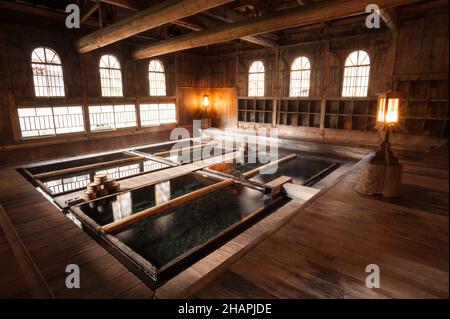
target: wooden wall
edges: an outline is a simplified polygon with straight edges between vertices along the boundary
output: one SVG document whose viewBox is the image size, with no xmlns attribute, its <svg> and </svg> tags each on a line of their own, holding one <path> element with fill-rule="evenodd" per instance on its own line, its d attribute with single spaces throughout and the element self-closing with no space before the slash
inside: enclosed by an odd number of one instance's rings
<svg viewBox="0 0 450 319">
<path fill-rule="evenodd" d="M 390 30 L 365 30 L 361 25 L 360 34 L 351 34 L 335 37 L 323 37 L 319 40 L 306 41 L 297 44 L 293 43 L 277 48 L 241 51 L 208 57 L 207 68 L 208 82 L 210 86 L 236 86 L 240 97 L 246 97 L 248 93 L 248 70 L 251 63 L 256 60 L 264 61 L 265 68 L 265 98 L 284 99 L 289 97 L 289 76 L 290 66 L 297 56 L 307 56 L 312 66 L 311 77 L 310 98 L 322 100 L 324 106 L 327 99 L 341 99 L 344 62 L 350 52 L 361 49 L 369 52 L 371 63 L 368 98 L 376 99 L 376 93 L 399 89 L 399 83 L 415 81 L 412 86 L 423 85 L 419 80 L 438 81 L 440 91 L 448 90 L 448 6 L 447 10 L 402 17 L 397 33 Z M 288 125 L 276 125 L 280 133 L 287 137 L 300 137 L 334 140 L 352 140 L 362 143 L 377 143 L 378 139 L 376 132 L 368 132 L 324 129 L 325 116 L 322 116 L 320 128 L 293 127 Z M 448 140 L 448 126 L 439 137 L 422 136 L 434 131 L 432 127 L 419 130 L 409 127 L 402 121 L 402 126 L 394 137 L 394 141 L 408 145 L 440 143 L 440 139 Z M 448 94 L 439 97 L 446 106 L 446 114 L 442 115 L 443 120 L 435 122 L 441 130 L 441 125 L 448 125 Z M 273 125 L 263 125 L 239 122 L 240 128 L 259 127 L 273 128 Z M 424 114 L 419 124 L 434 125 Z M 405 109 L 409 98 L 407 94 L 403 96 Z M 273 116 L 276 118 L 276 109 Z"/>
<path fill-rule="evenodd" d="M 192 54 L 178 53 L 160 57 L 166 69 L 166 77 L 167 97 L 149 97 L 148 60 L 134 62 L 131 58 L 131 52 L 138 46 L 131 40 L 122 42 L 85 54 L 78 54 L 72 45 L 80 34 L 41 19 L 32 18 L 24 15 L 15 22 L 5 13 L 0 13 L 0 161 L 0 165 L 31 158 L 36 160 L 65 155 L 77 155 L 94 151 L 105 151 L 122 147 L 160 141 L 169 139 L 170 130 L 176 125 L 164 125 L 159 127 L 123 129 L 114 131 L 63 135 L 55 137 L 21 140 L 16 108 L 21 107 L 80 105 L 87 109 L 88 105 L 111 103 L 129 103 L 134 104 L 166 101 L 175 102 L 177 86 L 204 86 L 200 58 Z M 55 50 L 62 60 L 66 98 L 35 98 L 30 58 L 33 49 L 40 46 L 47 46 Z M 100 81 L 98 66 L 100 57 L 106 53 L 115 55 L 121 63 L 124 98 L 101 98 Z M 182 117 L 182 111 L 178 109 L 178 117 Z"/>
<path fill-rule="evenodd" d="M 220 128 L 237 127 L 237 121 L 236 117 L 237 111 L 237 92 L 236 88 L 215 88 L 183 87 L 179 87 L 177 91 L 177 103 L 183 111 L 180 120 L 180 125 L 191 125 L 193 120 L 204 118 L 211 118 L 212 126 Z M 202 100 L 204 95 L 208 95 L 209 99 L 209 107 L 205 110 L 202 104 Z"/>
<path fill-rule="evenodd" d="M 339 38 L 323 41 L 316 41 L 309 43 L 270 49 L 264 49 L 226 54 L 221 56 L 214 56 L 208 59 L 207 71 L 210 86 L 237 86 L 239 96 L 248 96 L 248 70 L 252 61 L 259 60 L 264 63 L 266 75 L 265 80 L 265 97 L 289 97 L 289 79 L 291 63 L 299 56 L 306 56 L 310 61 L 312 67 L 311 78 L 310 97 L 339 97 L 341 93 L 341 81 L 343 74 L 343 65 L 348 53 L 358 49 L 363 49 L 369 53 L 372 64 L 369 91 L 369 96 L 373 96 L 378 92 L 385 90 L 390 86 L 393 59 L 395 47 L 395 39 L 392 33 L 376 33 L 369 36 L 355 36 Z"/>
<path fill-rule="evenodd" d="M 137 128 L 98 133 L 85 133 L 76 135 L 30 140 L 21 140 L 19 132 L 16 108 L 22 106 L 81 105 L 86 108 L 90 103 L 133 103 L 167 101 L 177 102 L 179 125 L 190 126 L 190 120 L 196 116 L 188 96 L 202 96 L 205 91 L 213 98 L 218 95 L 230 105 L 225 118 L 221 112 L 214 114 L 213 125 L 220 126 L 256 127 L 256 124 L 237 122 L 236 102 L 227 102 L 234 94 L 244 98 L 247 94 L 248 67 L 253 60 L 263 60 L 266 69 L 265 88 L 266 97 L 270 99 L 287 98 L 289 93 L 289 70 L 293 60 L 300 55 L 306 55 L 312 64 L 310 97 L 322 101 L 322 113 L 325 108 L 325 99 L 340 98 L 345 57 L 353 50 L 362 49 L 367 51 L 371 58 L 369 97 L 375 97 L 375 93 L 397 88 L 412 81 L 420 81 L 408 86 L 414 89 L 424 80 L 432 88 L 436 79 L 448 85 L 448 12 L 419 13 L 409 18 L 402 18 L 398 33 L 387 30 L 342 33 L 337 36 L 324 36 L 319 39 L 305 38 L 304 33 L 293 33 L 288 37 L 291 42 L 277 48 L 240 51 L 213 54 L 207 50 L 194 53 L 181 52 L 160 57 L 166 69 L 167 98 L 148 97 L 147 61 L 132 61 L 130 54 L 140 43 L 133 39 L 120 42 L 87 54 L 78 54 L 73 48 L 73 43 L 80 35 L 78 31 L 69 31 L 63 27 L 55 28 L 55 25 L 43 19 L 32 19 L 28 16 L 16 17 L 0 12 L 0 165 L 25 158 L 42 159 L 67 152 L 76 153 L 110 150 L 127 144 L 135 145 L 158 139 L 167 139 L 169 130 L 175 125 L 147 128 Z M 62 60 L 67 97 L 62 99 L 35 98 L 34 94 L 30 58 L 32 50 L 39 46 L 48 46 L 57 51 Z M 374 132 L 366 132 L 325 129 L 324 124 L 325 117 L 321 116 L 320 127 L 294 127 L 287 125 L 274 125 L 276 114 L 274 115 L 274 123 L 265 126 L 278 129 L 286 137 L 355 141 L 362 144 L 377 142 L 379 136 Z M 98 68 L 99 57 L 106 52 L 116 55 L 121 62 L 123 79 L 124 97 L 107 99 L 100 96 L 100 82 Z M 418 135 L 394 136 L 394 141 L 413 145 L 430 143 L 428 138 Z M 433 125 L 432 121 L 422 120 L 427 125 Z M 444 103 L 448 110 L 448 93 Z"/>
</svg>

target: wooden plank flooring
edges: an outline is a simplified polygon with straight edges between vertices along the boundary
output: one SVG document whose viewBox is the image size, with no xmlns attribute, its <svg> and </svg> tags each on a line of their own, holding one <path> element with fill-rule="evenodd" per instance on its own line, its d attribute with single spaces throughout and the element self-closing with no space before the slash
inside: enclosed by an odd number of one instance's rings
<svg viewBox="0 0 450 319">
<path fill-rule="evenodd" d="M 155 294 L 144 284 L 104 249 L 60 212 L 48 201 L 24 178 L 12 167 L 0 168 L 0 203 L 4 208 L 20 239 L 36 265 L 50 289 L 56 298 L 152 298 Z M 0 297 L 21 297 L 28 298 L 33 297 L 25 275 L 21 272 L 16 259 L 2 233 L 0 235 L 0 247 L 2 254 L 2 261 L 0 265 L 0 274 L 5 274 L 0 279 Z M 233 152 L 221 158 L 215 158 L 192 164 L 171 168 L 151 174 L 147 174 L 121 181 L 126 189 L 185 174 L 236 156 Z M 75 264 L 80 267 L 81 279 L 81 289 L 67 289 L 65 285 L 66 274 L 65 269 L 68 264 Z"/>
<path fill-rule="evenodd" d="M 377 298 L 448 297 L 448 149 L 429 154 L 424 160 L 406 159 L 402 161 L 405 165 L 402 197 L 394 200 L 358 195 L 352 190 L 360 173 L 357 169 L 334 186 L 327 181 L 318 184 L 325 190 L 304 206 L 296 205 L 284 212 L 291 217 L 264 239 L 203 283 L 198 285 L 199 270 L 212 268 L 203 265 L 212 261 L 206 258 L 184 272 L 195 280 L 180 289 L 180 281 L 176 277 L 156 292 L 156 297 L 163 298 L 179 295 L 206 298 L 347 298 L 372 297 Z M 56 298 L 153 298 L 155 294 L 85 233 L 64 216 L 12 168 L 1 168 L 0 173 L 0 200 L 25 247 Z M 0 231 L 0 298 L 32 297 L 26 278 L 22 272 L 13 253 L 5 239 L 4 233 Z M 381 288 L 373 290 L 365 288 L 365 266 L 371 263 L 377 263 L 381 269 Z M 81 289 L 68 290 L 65 286 L 65 266 L 72 263 L 81 267 Z M 241 246 L 245 232 L 228 244 Z M 182 167 L 187 171 L 204 167 L 196 163 Z M 230 249 L 225 246 L 216 253 L 226 255 L 223 250 Z M 176 169 L 169 173 L 180 174 Z"/>
<path fill-rule="evenodd" d="M 0 286 L 0 299 L 7 298 L 31 298 L 32 296 L 31 291 L 24 276 L 6 239 L 0 227 L 0 279 L 1 277 Z"/>
<path fill-rule="evenodd" d="M 25 247 L 56 298 L 150 298 L 154 293 L 97 243 L 60 212 L 49 202 L 26 180 L 12 168 L 2 168 L 0 172 L 0 201 L 9 217 Z M 24 297 L 32 297 L 29 288 L 8 245 L 5 244 L 3 233 L 0 233 L 0 248 L 2 249 L 0 287 L 0 296 L 5 298 Z M 65 269 L 68 264 L 77 264 L 80 268 L 81 285 L 80 289 L 68 289 L 65 285 L 66 274 Z"/>
<path fill-rule="evenodd" d="M 448 147 L 428 154 L 424 160 L 404 160 L 404 174 L 401 197 L 397 199 L 385 199 L 357 194 L 353 189 L 361 173 L 359 167 L 336 185 L 325 191 L 317 198 L 300 209 L 290 221 L 242 258 L 214 281 L 192 296 L 198 298 L 411 298 L 448 298 L 449 280 Z M 368 289 L 365 285 L 366 274 L 365 269 L 368 264 L 376 264 L 381 268 L 380 289 Z"/>
</svg>

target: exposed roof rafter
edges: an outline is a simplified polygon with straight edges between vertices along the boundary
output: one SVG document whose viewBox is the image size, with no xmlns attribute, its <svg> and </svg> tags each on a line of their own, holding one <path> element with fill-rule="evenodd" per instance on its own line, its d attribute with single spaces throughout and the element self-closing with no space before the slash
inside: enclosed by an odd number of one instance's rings
<svg viewBox="0 0 450 319">
<path fill-rule="evenodd" d="M 301 7 L 294 9 L 276 12 L 271 14 L 216 28 L 194 33 L 187 34 L 173 39 L 156 44 L 147 46 L 135 51 L 133 55 L 134 59 L 143 59 L 173 52 L 225 42 L 251 35 L 255 35 L 267 32 L 280 30 L 300 26 L 304 26 L 356 15 L 366 14 L 365 10 L 366 6 L 372 2 L 371 0 L 336 0 L 327 2 L 319 2 L 307 7 Z M 417 0 L 377 0 L 378 5 L 381 9 L 418 2 Z"/>
</svg>

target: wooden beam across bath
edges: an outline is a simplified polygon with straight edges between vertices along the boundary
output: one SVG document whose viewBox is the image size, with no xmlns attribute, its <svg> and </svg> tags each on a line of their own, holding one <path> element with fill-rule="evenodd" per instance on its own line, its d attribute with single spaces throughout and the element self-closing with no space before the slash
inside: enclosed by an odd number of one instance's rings
<svg viewBox="0 0 450 319">
<path fill-rule="evenodd" d="M 170 53 L 234 40 L 247 36 L 260 34 L 290 28 L 304 26 L 356 15 L 365 14 L 367 5 L 373 3 L 373 0 L 337 0 L 333 1 L 321 2 L 312 4 L 308 6 L 280 11 L 270 14 L 215 28 L 188 34 L 147 46 L 137 50 L 133 54 L 133 58 L 139 60 Z M 416 2 L 418 0 L 378 0 L 377 4 L 381 9 L 403 5 Z"/>
<path fill-rule="evenodd" d="M 194 149 L 203 147 L 209 145 L 206 143 L 202 143 L 204 144 L 191 146 L 187 147 L 183 147 L 175 150 L 164 151 L 152 154 L 155 156 L 163 157 L 167 155 L 171 155 L 172 152 L 177 152 L 177 153 L 185 151 L 189 151 Z M 215 146 L 218 144 L 216 143 L 215 142 L 213 146 Z"/>
<path fill-rule="evenodd" d="M 282 158 L 259 167 L 249 171 L 242 174 L 243 177 L 248 179 L 249 178 L 254 176 L 260 173 L 262 170 L 270 168 L 272 166 L 277 165 L 290 160 L 295 159 L 297 155 L 295 154 L 291 154 L 287 156 Z"/>
<path fill-rule="evenodd" d="M 264 185 L 265 188 L 270 190 L 270 194 L 271 196 L 275 196 L 281 193 L 283 185 L 285 185 L 287 183 L 292 183 L 293 179 L 292 177 L 288 176 L 281 176 L 277 178 Z"/>
<path fill-rule="evenodd" d="M 63 175 L 76 173 L 89 170 L 102 168 L 117 165 L 144 160 L 148 160 L 144 157 L 140 156 L 135 156 L 127 158 L 99 163 L 92 164 L 81 166 L 70 168 L 54 171 L 38 174 L 32 175 L 36 179 L 44 179 L 61 176 Z"/>
<path fill-rule="evenodd" d="M 181 18 L 187 17 L 212 8 L 231 2 L 233 0 L 184 0 L 180 1 L 169 0 L 160 3 L 140 11 L 129 17 L 123 19 L 113 24 L 80 38 L 76 43 L 77 52 L 84 53 L 89 52 L 94 50 L 127 38 L 140 33 L 174 21 Z"/>
<path fill-rule="evenodd" d="M 141 220 L 145 218 L 168 209 L 179 206 L 189 201 L 200 197 L 207 194 L 224 188 L 233 185 L 235 181 L 232 179 L 227 179 L 225 180 L 214 184 L 200 189 L 165 202 L 144 210 L 138 213 L 128 216 L 124 218 L 103 226 L 102 228 L 105 233 L 108 234 L 121 229 L 131 224 Z"/>
</svg>

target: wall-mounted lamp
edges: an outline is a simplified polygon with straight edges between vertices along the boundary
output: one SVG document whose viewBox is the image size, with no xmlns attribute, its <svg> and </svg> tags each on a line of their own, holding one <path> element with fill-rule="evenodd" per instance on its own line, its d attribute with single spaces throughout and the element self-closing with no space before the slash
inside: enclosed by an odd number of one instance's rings
<svg viewBox="0 0 450 319">
<path fill-rule="evenodd" d="M 211 119 L 207 117 L 208 113 L 208 108 L 210 104 L 209 97 L 210 96 L 205 94 L 202 99 L 202 105 L 204 108 L 204 114 L 202 120 L 202 129 L 206 129 L 211 127 Z"/>
<path fill-rule="evenodd" d="M 391 128 L 397 124 L 399 120 L 400 94 L 395 92 L 386 92 L 378 95 L 378 102 L 377 125 L 382 131 L 383 136 L 381 142 L 377 151 L 364 168 L 359 182 L 355 188 L 358 192 L 371 195 L 380 194 L 386 197 L 399 197 L 402 172 L 402 166 L 391 150 L 389 141 Z"/>
<path fill-rule="evenodd" d="M 209 97 L 208 95 L 204 95 L 202 100 L 202 104 L 205 109 L 209 107 Z"/>
</svg>

